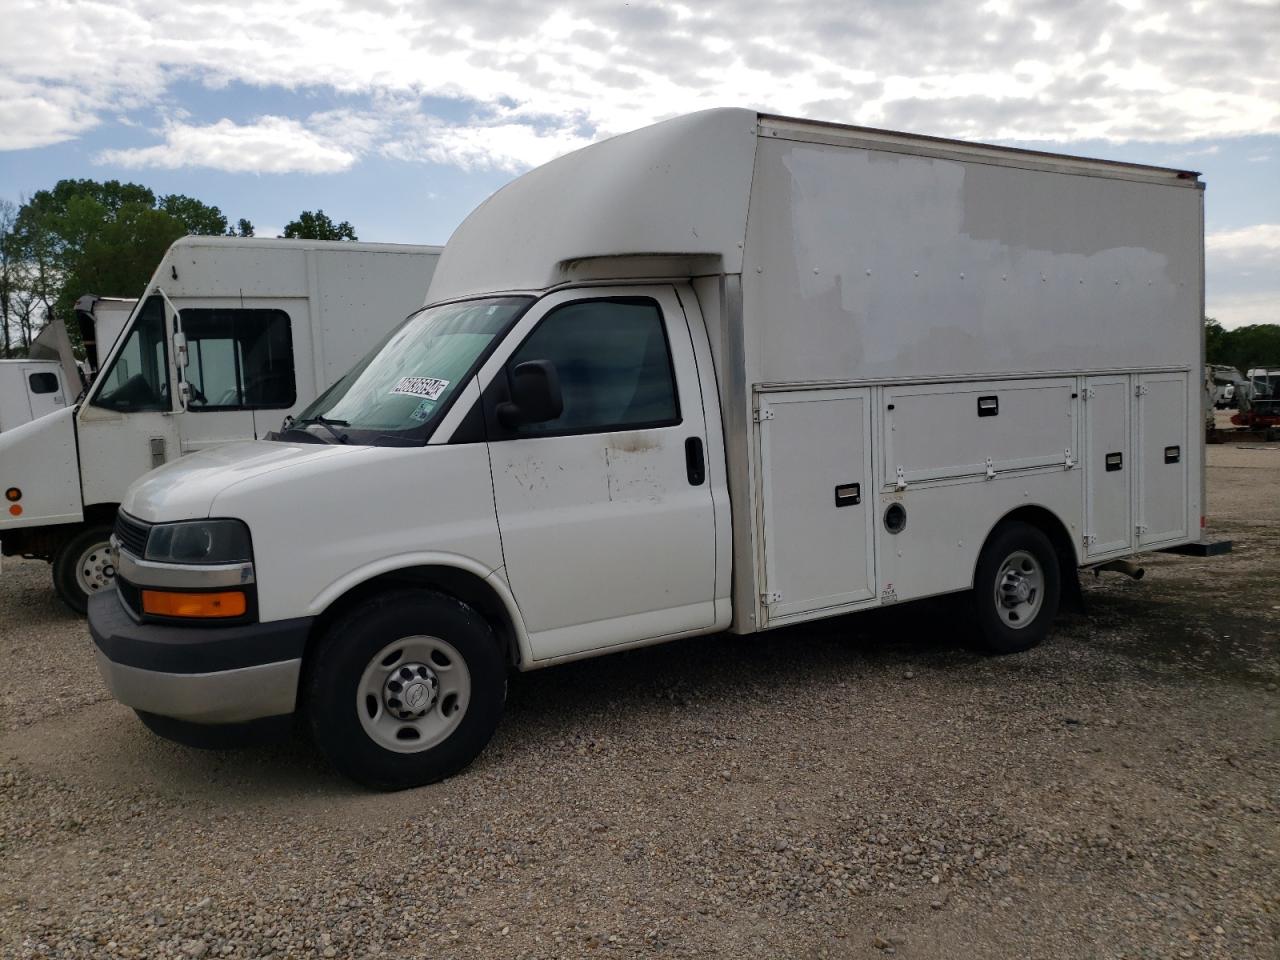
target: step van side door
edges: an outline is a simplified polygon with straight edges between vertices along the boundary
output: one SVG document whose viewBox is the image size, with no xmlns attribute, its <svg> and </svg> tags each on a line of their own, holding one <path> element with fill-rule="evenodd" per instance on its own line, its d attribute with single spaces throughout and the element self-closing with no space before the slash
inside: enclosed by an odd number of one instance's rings
<svg viewBox="0 0 1280 960">
<path fill-rule="evenodd" d="M 1131 453 L 1131 379 L 1126 375 L 1085 377 L 1083 398 L 1085 490 L 1085 559 L 1091 560 L 1130 552 L 1134 530 L 1132 517 L 1133 479 L 1135 467 Z"/>
<path fill-rule="evenodd" d="M 1135 517 L 1138 547 L 1148 547 L 1182 539 L 1188 535 L 1188 395 L 1187 372 L 1142 374 L 1135 378 L 1136 459 L 1137 463 Z"/>
<path fill-rule="evenodd" d="M 762 599 L 768 623 L 824 613 L 876 598 L 873 518 L 878 493 L 872 475 L 870 390 L 864 389 L 810 389 L 760 393 L 758 403 L 765 587 Z"/>
</svg>

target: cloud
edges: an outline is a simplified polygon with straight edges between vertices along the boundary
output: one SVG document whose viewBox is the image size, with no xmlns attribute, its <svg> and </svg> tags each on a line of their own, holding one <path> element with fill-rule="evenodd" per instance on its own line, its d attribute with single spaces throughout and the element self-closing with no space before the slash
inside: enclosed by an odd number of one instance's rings
<svg viewBox="0 0 1280 960">
<path fill-rule="evenodd" d="M 162 143 L 147 147 L 106 150 L 96 155 L 95 162 L 133 168 L 159 168 L 204 167 L 229 172 L 289 173 L 332 173 L 347 170 L 357 161 L 358 153 L 315 134 L 296 120 L 272 116 L 265 116 L 242 126 L 225 118 L 207 126 L 171 121 L 164 126 Z"/>
<path fill-rule="evenodd" d="M 449 124 L 427 116 L 411 128 L 398 131 L 398 136 L 381 147 L 382 154 L 398 159 L 415 159 L 459 167 L 466 170 L 491 169 L 514 173 L 542 163 L 590 143 L 590 139 L 576 134 L 568 127 L 560 126 L 540 130 L 522 123 L 508 122 L 469 125 Z"/>
<path fill-rule="evenodd" d="M 1280 289 L 1275 291 L 1252 294 L 1230 294 L 1206 299 L 1206 315 L 1215 318 L 1224 328 L 1233 329 L 1242 326 L 1258 324 L 1280 324 Z"/>
<path fill-rule="evenodd" d="M 1206 295 L 1206 312 L 1228 328 L 1257 323 L 1280 323 L 1280 224 L 1263 223 L 1240 228 L 1209 233 L 1205 237 L 1207 286 Z"/>
<path fill-rule="evenodd" d="M 1280 268 L 1280 224 L 1257 224 L 1241 228 L 1207 234 L 1205 240 L 1207 256 L 1237 259 L 1254 259 L 1271 262 L 1274 267 Z"/>
<path fill-rule="evenodd" d="M 76 90 L 62 85 L 19 82 L 0 76 L 0 150 L 25 149 L 50 145 L 73 138 L 97 122 L 92 108 Z"/>
<path fill-rule="evenodd" d="M 0 148 L 16 149 L 72 139 L 100 119 L 143 105 L 162 105 L 169 83 L 194 78 L 213 88 L 235 81 L 263 88 L 320 89 L 365 96 L 373 103 L 351 135 L 312 117 L 292 150 L 264 120 L 162 129 L 166 150 L 177 137 L 192 145 L 188 155 L 243 169 L 235 155 L 247 140 L 263 157 L 292 169 L 342 169 L 343 158 L 377 150 L 408 154 L 428 140 L 423 159 L 506 170 L 525 167 L 576 143 L 707 106 L 742 105 L 875 126 L 903 126 L 930 134 L 1018 140 L 1190 140 L 1280 131 L 1280 37 L 1271 0 L 1075 0 L 989 0 L 978 15 L 945 0 L 870 0 L 855 5 L 789 0 L 706 0 L 698 5 L 660 0 L 579 0 L 566 5 L 537 0 L 437 0 L 429 5 L 386 0 L 298 0 L 289 4 L 173 4 L 155 0 L 8 0 L 5 27 L 24 41 L 0 47 Z M 406 125 L 403 107 L 430 98 L 453 100 L 471 119 L 457 125 L 421 118 Z M 171 164 L 159 151 L 143 148 L 122 155 L 142 163 Z M 412 128 L 397 134 L 387 128 L 391 119 Z"/>
</svg>

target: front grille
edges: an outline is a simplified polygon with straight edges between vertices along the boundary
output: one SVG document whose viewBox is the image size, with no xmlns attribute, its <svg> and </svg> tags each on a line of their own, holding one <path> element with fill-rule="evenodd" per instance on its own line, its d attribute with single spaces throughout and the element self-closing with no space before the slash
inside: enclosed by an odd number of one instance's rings
<svg viewBox="0 0 1280 960">
<path fill-rule="evenodd" d="M 128 515 L 121 511 L 117 511 L 114 532 L 120 546 L 139 559 L 144 558 L 146 545 L 151 526 Z"/>
</svg>

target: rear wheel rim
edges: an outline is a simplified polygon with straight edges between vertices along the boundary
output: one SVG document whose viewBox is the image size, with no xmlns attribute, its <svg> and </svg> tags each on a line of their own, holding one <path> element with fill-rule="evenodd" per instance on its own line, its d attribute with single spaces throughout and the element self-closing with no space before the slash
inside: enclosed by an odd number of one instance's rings
<svg viewBox="0 0 1280 960">
<path fill-rule="evenodd" d="M 419 635 L 402 638 L 386 645 L 368 661 L 357 688 L 355 708 L 364 732 L 379 746 L 395 753 L 419 753 L 440 744 L 456 730 L 465 714 L 470 701 L 472 684 L 469 670 L 463 657 L 453 645 L 438 637 Z"/>
<path fill-rule="evenodd" d="M 1010 554 L 1001 565 L 994 584 L 994 602 L 998 617 L 1005 626 L 1017 630 L 1023 629 L 1035 622 L 1043 605 L 1046 579 L 1043 567 L 1038 559 L 1027 550 L 1018 550 Z"/>
<path fill-rule="evenodd" d="M 78 558 L 76 566 L 76 582 L 80 589 L 87 597 L 100 592 L 114 580 L 115 568 L 111 554 L 109 541 L 104 541 L 91 545 L 82 552 Z"/>
</svg>

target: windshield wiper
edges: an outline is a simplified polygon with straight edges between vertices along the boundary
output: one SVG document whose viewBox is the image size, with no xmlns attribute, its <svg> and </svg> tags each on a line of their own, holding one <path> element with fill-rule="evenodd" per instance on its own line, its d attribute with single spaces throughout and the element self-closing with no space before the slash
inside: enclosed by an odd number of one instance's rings
<svg viewBox="0 0 1280 960">
<path fill-rule="evenodd" d="M 349 444 L 348 434 L 339 432 L 335 427 L 344 427 L 349 426 L 349 421 L 338 419 L 332 419 L 319 415 L 293 421 L 289 428 L 317 423 L 324 427 L 335 439 L 338 444 Z"/>
</svg>

